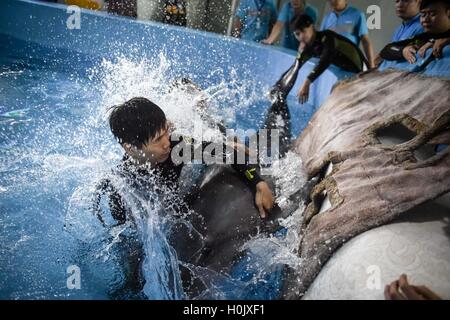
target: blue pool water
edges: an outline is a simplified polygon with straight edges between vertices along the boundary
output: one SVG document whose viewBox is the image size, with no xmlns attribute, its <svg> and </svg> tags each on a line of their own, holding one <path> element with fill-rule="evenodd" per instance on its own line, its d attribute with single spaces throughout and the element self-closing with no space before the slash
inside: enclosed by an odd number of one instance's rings
<svg viewBox="0 0 450 320">
<path fill-rule="evenodd" d="M 171 74 L 164 56 L 148 57 L 99 59 L 82 55 L 72 56 L 61 50 L 55 50 L 2 35 L 0 39 L 0 185 L 0 299 L 114 299 L 113 291 L 121 286 L 124 278 L 122 246 L 117 243 L 119 230 L 103 230 L 89 210 L 90 196 L 97 181 L 121 159 L 122 151 L 110 134 L 106 121 L 107 107 L 132 95 L 143 95 L 163 105 L 168 112 L 173 108 L 164 97 L 168 84 L 182 74 Z M 211 85 L 211 78 L 184 73 L 183 75 L 194 79 L 213 96 L 221 117 L 231 127 L 243 129 L 258 128 L 270 103 L 263 94 L 270 88 L 267 84 L 260 86 L 245 79 Z M 239 265 L 248 273 L 238 272 L 237 279 L 226 279 L 216 291 L 202 297 L 235 299 L 248 298 L 276 298 L 274 291 L 279 286 L 280 274 L 270 281 L 266 274 L 258 275 L 260 287 L 246 266 Z M 153 299 L 183 299 L 182 289 L 155 282 L 146 287 L 146 297 Z M 153 269 L 164 268 L 173 258 L 163 244 L 146 248 L 160 257 L 147 266 L 149 276 Z M 297 134 L 306 124 L 312 110 L 299 108 L 294 100 L 290 100 L 294 123 L 294 130 Z M 66 283 L 68 276 L 67 267 L 75 264 L 81 269 L 82 290 L 69 290 Z M 183 115 L 173 109 L 175 121 Z M 157 227 L 148 231 L 156 233 L 160 231 Z M 270 264 L 268 270 L 279 270 Z M 140 298 L 131 294 L 128 298 Z M 251 284 L 251 290 L 244 290 Z"/>
<path fill-rule="evenodd" d="M 119 162 L 123 152 L 113 139 L 107 124 L 108 107 L 136 96 L 145 96 L 160 105 L 179 129 L 191 132 L 193 102 L 191 97 L 178 93 L 168 95 L 168 88 L 175 79 L 186 76 L 201 86 L 210 99 L 210 112 L 229 127 L 243 130 L 260 128 L 269 104 L 265 94 L 279 77 L 293 62 L 294 55 L 266 47 L 187 29 L 134 21 L 82 10 L 82 29 L 69 31 L 66 26 L 67 13 L 65 6 L 44 4 L 26 0 L 1 0 L 0 5 L 0 299 L 110 299 L 119 298 L 182 299 L 186 297 L 180 285 L 177 257 L 166 241 L 166 226 L 171 223 L 161 218 L 159 207 L 145 208 L 146 218 L 138 220 L 137 232 L 125 227 L 103 228 L 91 211 L 92 195 L 99 180 Z M 284 233 L 272 238 L 255 238 L 244 245 L 251 253 L 236 265 L 230 277 L 192 266 L 209 287 L 198 297 L 212 299 L 277 298 L 282 280 L 282 265 L 299 263 L 294 252 L 298 249 L 297 227 L 300 217 L 295 215 L 285 225 Z M 316 107 L 325 101 L 333 83 L 349 75 L 332 66 L 312 86 L 310 104 L 298 105 L 294 94 L 314 64 L 309 62 L 303 68 L 288 100 L 292 118 L 293 136 L 297 136 L 306 126 Z M 120 292 L 128 272 L 124 267 L 136 237 L 143 242 L 145 257 L 143 268 L 146 285 L 142 294 Z M 300 175 L 301 161 L 290 153 L 275 174 L 283 195 L 295 191 L 306 179 Z M 81 289 L 73 290 L 67 287 L 68 267 L 74 265 L 81 270 Z M 449 66 L 446 60 L 434 62 L 437 69 Z"/>
<path fill-rule="evenodd" d="M 208 97 L 210 113 L 231 128 L 244 130 L 260 128 L 269 104 L 265 93 L 294 61 L 292 54 L 257 45 L 187 29 L 133 21 L 100 13 L 82 11 L 82 27 L 78 30 L 67 30 L 67 7 L 24 0 L 3 0 L 0 4 L 0 299 L 110 299 L 119 298 L 182 299 L 186 297 L 181 286 L 177 257 L 166 241 L 167 227 L 172 222 L 161 218 L 165 208 L 149 207 L 142 201 L 138 211 L 144 206 L 146 217 L 138 220 L 137 231 L 126 227 L 103 228 L 92 212 L 92 196 L 98 182 L 120 161 L 123 151 L 113 139 L 107 124 L 108 108 L 136 96 L 144 96 L 159 104 L 182 133 L 191 135 L 195 102 L 192 97 L 178 92 L 168 93 L 169 86 L 177 78 L 188 77 L 201 86 Z M 244 245 L 251 254 L 235 266 L 230 277 L 192 266 L 197 276 L 209 286 L 197 298 L 218 299 L 277 299 L 282 279 L 282 265 L 299 263 L 295 254 L 299 241 L 296 231 L 301 216 L 295 215 L 285 223 L 285 233 L 268 239 L 257 237 Z M 304 129 L 316 106 L 327 97 L 319 88 L 330 88 L 340 74 L 333 69 L 324 75 L 309 104 L 299 106 L 293 93 L 288 97 L 294 137 Z M 298 189 L 306 179 L 301 172 L 301 161 L 293 154 L 287 154 L 275 175 L 279 183 L 279 195 L 287 196 Z M 133 293 L 121 290 L 129 272 L 126 268 L 127 260 L 136 239 L 143 243 L 144 259 L 142 269 L 146 283 L 142 293 Z M 67 283 L 71 266 L 77 266 L 81 272 L 81 289 L 69 289 Z M 298 89 L 307 70 L 301 74 L 292 92 Z M 107 211 L 107 205 L 102 201 L 101 207 Z M 312 63 L 303 68 L 313 68 Z M 131 198 L 137 196 L 129 192 Z"/>
<path fill-rule="evenodd" d="M 99 94 L 88 80 L 75 73 L 70 64 L 62 62 L 54 63 L 18 55 L 2 45 L 0 56 L 0 145 L 1 159 L 0 184 L 1 227 L 0 266 L 0 297 L 14 299 L 75 297 L 73 298 L 104 297 L 105 288 L 101 286 L 104 273 L 95 272 L 89 277 L 89 269 L 85 268 L 89 281 L 82 282 L 88 290 L 68 293 L 65 281 L 67 264 L 79 260 L 79 255 L 86 254 L 74 238 L 64 230 L 64 222 L 70 197 L 82 181 L 87 181 L 90 172 L 93 151 L 98 158 L 103 153 L 108 153 L 112 144 L 101 145 L 101 141 L 108 138 L 104 126 L 94 129 L 95 123 L 86 121 L 93 113 L 99 100 Z M 1 44 L 12 43 L 3 38 Z M 13 43 L 11 47 L 19 48 L 20 44 Z M 87 171 L 80 170 L 85 162 Z"/>
</svg>

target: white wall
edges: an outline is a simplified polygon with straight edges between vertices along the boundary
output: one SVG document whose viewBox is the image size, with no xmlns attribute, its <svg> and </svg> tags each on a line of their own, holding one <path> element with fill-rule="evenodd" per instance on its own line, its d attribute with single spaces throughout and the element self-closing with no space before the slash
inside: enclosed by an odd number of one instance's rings
<svg viewBox="0 0 450 320">
<path fill-rule="evenodd" d="M 156 0 L 137 0 L 137 18 L 141 20 L 147 20 L 162 21 L 163 16 L 162 15 L 162 4 L 160 1 Z"/>
<path fill-rule="evenodd" d="M 231 17 L 231 6 L 232 0 L 188 0 L 187 17 L 187 26 L 191 28 L 203 30 L 222 34 L 226 34 L 230 17 Z"/>
</svg>

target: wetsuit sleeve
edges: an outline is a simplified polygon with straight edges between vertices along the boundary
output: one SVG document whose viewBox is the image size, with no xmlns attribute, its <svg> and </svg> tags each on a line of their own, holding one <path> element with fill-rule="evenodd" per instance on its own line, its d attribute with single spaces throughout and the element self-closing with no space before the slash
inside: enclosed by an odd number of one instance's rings
<svg viewBox="0 0 450 320">
<path fill-rule="evenodd" d="M 256 166 L 248 165 L 249 164 L 241 165 L 237 165 L 233 164 L 232 167 L 240 174 L 242 179 L 253 189 L 255 189 L 257 184 L 262 181 L 264 181 L 260 176 L 257 171 L 257 167 Z"/>
<path fill-rule="evenodd" d="M 221 157 L 222 163 L 226 164 L 228 159 L 226 150 L 231 149 L 223 143 L 202 142 L 200 146 L 196 146 L 194 139 L 182 135 L 173 145 L 173 147 L 178 146 L 185 151 L 186 145 L 190 146 L 189 156 L 183 160 L 195 161 L 194 162 L 201 160 L 204 164 L 204 152 L 210 153 L 213 158 Z M 263 180 L 257 172 L 257 166 L 249 164 L 249 157 L 246 151 L 239 151 L 235 148 L 233 148 L 233 160 L 231 165 L 234 170 L 237 171 L 242 178 L 250 187 L 255 188 L 257 184 Z M 242 152 L 244 152 L 244 163 L 240 164 L 242 158 Z M 221 155 L 216 155 L 215 150 L 220 150 Z M 196 156 L 201 156 L 201 159 L 196 159 Z"/>
<path fill-rule="evenodd" d="M 285 101 L 289 93 L 293 87 L 297 79 L 300 68 L 302 67 L 303 61 L 300 60 L 301 56 L 298 56 L 295 60 L 294 64 L 282 75 L 275 85 L 271 88 L 270 93 L 272 97 L 278 96 L 278 98 Z"/>
<path fill-rule="evenodd" d="M 93 205 L 93 209 L 97 217 L 102 224 L 105 225 L 104 219 L 100 205 L 101 197 L 105 194 L 108 198 L 108 202 L 111 214 L 112 217 L 120 224 L 125 223 L 127 215 L 127 207 L 125 203 L 120 195 L 111 183 L 109 179 L 103 179 L 97 186 Z"/>
<path fill-rule="evenodd" d="M 323 48 L 318 63 L 313 70 L 307 77 L 310 81 L 312 83 L 330 66 L 332 57 L 335 52 L 334 45 L 334 41 L 332 37 L 327 35 L 326 34 L 322 40 L 323 46 Z"/>
<path fill-rule="evenodd" d="M 403 55 L 403 49 L 409 45 L 413 45 L 415 44 L 420 45 L 419 41 L 418 40 L 413 38 L 414 39 L 408 39 L 401 41 L 391 43 L 385 46 L 380 53 L 380 57 L 384 59 L 384 60 L 395 61 L 393 60 L 401 61 L 405 60 L 404 56 Z"/>
<path fill-rule="evenodd" d="M 445 38 L 450 36 L 450 31 L 439 34 L 422 33 L 412 38 L 401 41 L 391 43 L 385 46 L 380 53 L 381 57 L 386 60 L 395 60 L 404 61 L 405 59 L 403 56 L 403 50 L 406 46 L 410 45 L 414 45 L 418 47 L 422 46 L 427 42 L 433 39 Z"/>
</svg>

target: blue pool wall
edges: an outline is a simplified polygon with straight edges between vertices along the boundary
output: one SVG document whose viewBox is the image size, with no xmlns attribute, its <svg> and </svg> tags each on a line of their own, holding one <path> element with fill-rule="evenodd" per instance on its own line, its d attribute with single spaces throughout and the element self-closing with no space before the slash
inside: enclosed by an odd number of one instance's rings
<svg viewBox="0 0 450 320">
<path fill-rule="evenodd" d="M 236 39 L 204 32 L 147 21 L 138 21 L 105 13 L 81 9 L 81 29 L 68 29 L 66 23 L 71 13 L 67 13 L 67 6 L 42 2 L 11 0 L 1 0 L 0 5 L 0 33 L 16 40 L 32 43 L 77 57 L 100 58 L 114 58 L 119 53 L 126 57 L 154 57 L 162 53 L 170 60 L 178 73 L 194 73 L 198 76 L 211 81 L 218 80 L 208 78 L 213 70 L 223 70 L 217 76 L 231 77 L 231 70 L 246 78 L 253 77 L 256 81 L 271 84 L 294 62 L 294 54 L 250 43 L 245 43 Z"/>
<path fill-rule="evenodd" d="M 15 42 L 34 44 L 47 50 L 40 52 L 26 52 L 31 56 L 33 55 L 48 59 L 71 59 L 82 68 L 81 60 L 90 59 L 113 59 L 119 52 L 123 57 L 137 58 L 142 57 L 151 58 L 163 53 L 169 61 L 173 61 L 173 76 L 190 76 L 203 85 L 213 85 L 222 81 L 249 80 L 266 89 L 274 84 L 279 78 L 294 62 L 296 52 L 258 44 L 228 37 L 181 27 L 171 26 L 149 21 L 139 21 L 106 13 L 81 9 L 81 20 L 80 29 L 67 29 L 67 20 L 73 13 L 65 5 L 25 0 L 1 0 L 0 5 L 0 34 Z M 332 65 L 312 86 L 308 106 L 304 107 L 310 115 L 322 104 L 337 81 L 351 75 Z M 304 65 L 290 96 L 294 97 L 303 81 L 315 65 L 315 59 Z M 299 107 L 296 102 L 290 104 L 291 109 Z M 27 51 L 26 47 L 21 49 Z"/>
</svg>

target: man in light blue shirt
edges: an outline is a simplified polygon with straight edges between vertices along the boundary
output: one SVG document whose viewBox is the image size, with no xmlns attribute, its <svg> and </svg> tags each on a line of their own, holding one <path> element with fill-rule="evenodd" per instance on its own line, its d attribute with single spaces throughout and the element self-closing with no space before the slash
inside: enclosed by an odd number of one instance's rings
<svg viewBox="0 0 450 320">
<path fill-rule="evenodd" d="M 365 54 L 369 63 L 370 68 L 374 68 L 374 58 L 373 47 L 368 34 L 368 30 L 366 20 L 364 13 L 357 9 L 348 5 L 347 0 L 328 0 L 332 8 L 332 12 L 331 12 L 325 16 L 320 29 L 321 31 L 329 29 L 338 33 L 346 37 L 352 41 L 357 45 L 361 43 Z"/>
<path fill-rule="evenodd" d="M 278 38 L 282 31 L 283 33 L 281 44 L 283 47 L 294 50 L 298 50 L 299 46 L 299 42 L 298 41 L 293 34 L 293 31 L 290 25 L 294 22 L 295 18 L 303 14 L 306 14 L 311 17 L 315 24 L 317 21 L 317 10 L 313 7 L 307 4 L 306 4 L 305 0 L 292 0 L 284 4 L 278 16 L 277 21 L 269 37 L 261 42 L 272 45 Z"/>
<path fill-rule="evenodd" d="M 421 0 L 395 0 L 395 4 L 396 12 L 397 16 L 403 20 L 402 24 L 395 30 L 392 38 L 390 42 L 396 42 L 405 40 L 414 37 L 414 36 L 424 32 L 424 30 L 420 22 L 420 6 Z"/>
<path fill-rule="evenodd" d="M 391 42 L 396 42 L 405 40 L 413 37 L 424 32 L 424 30 L 420 22 L 420 6 L 421 0 L 395 0 L 395 5 L 396 13 L 399 18 L 403 20 L 402 24 L 396 28 L 391 39 Z M 393 62 L 383 62 L 382 58 L 378 56 L 375 62 L 379 67 L 381 71 L 389 67 Z"/>
<path fill-rule="evenodd" d="M 276 20 L 276 9 L 273 0 L 242 0 L 237 11 L 236 16 L 234 36 L 242 38 L 241 39 L 259 42 L 268 37 L 271 28 Z"/>
</svg>

